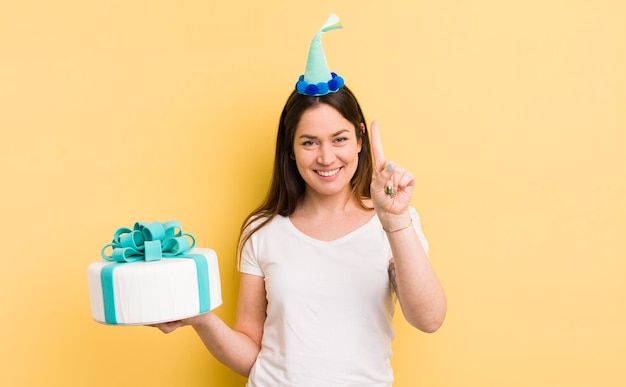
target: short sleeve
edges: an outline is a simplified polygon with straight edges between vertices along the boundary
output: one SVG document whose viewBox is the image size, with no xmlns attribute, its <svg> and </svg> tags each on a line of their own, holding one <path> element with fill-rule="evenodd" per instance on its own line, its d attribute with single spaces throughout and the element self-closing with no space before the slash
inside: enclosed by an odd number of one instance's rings
<svg viewBox="0 0 626 387">
<path fill-rule="evenodd" d="M 263 271 L 258 261 L 257 247 L 257 238 L 258 230 L 257 233 L 252 234 L 252 235 L 245 243 L 241 251 L 241 255 L 239 261 L 239 272 L 244 273 L 263 277 L 264 275 Z"/>
<path fill-rule="evenodd" d="M 418 235 L 420 241 L 427 255 L 429 250 L 429 245 L 427 240 L 422 229 L 420 216 L 415 208 L 409 206 L 409 211 L 411 216 L 413 225 Z"/>
</svg>

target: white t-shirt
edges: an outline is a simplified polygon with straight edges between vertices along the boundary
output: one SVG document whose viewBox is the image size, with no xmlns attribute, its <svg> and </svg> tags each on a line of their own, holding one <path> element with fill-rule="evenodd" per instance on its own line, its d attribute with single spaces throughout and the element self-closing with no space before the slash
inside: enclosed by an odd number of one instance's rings
<svg viewBox="0 0 626 387">
<path fill-rule="evenodd" d="M 395 302 L 388 275 L 388 268 L 391 252 L 389 244 L 378 218 L 375 214 L 364 226 L 332 242 L 316 240 L 299 231 L 287 217 L 277 216 L 252 236 L 243 248 L 240 267 L 241 272 L 264 277 L 268 303 L 267 312 L 260 352 L 250 374 L 248 387 L 276 387 L 280 386 L 315 387 L 358 387 L 389 387 L 394 380 L 390 363 L 392 342 L 394 335 L 392 322 Z M 410 207 L 413 224 L 426 251 L 428 247 L 420 225 L 419 214 Z"/>
</svg>

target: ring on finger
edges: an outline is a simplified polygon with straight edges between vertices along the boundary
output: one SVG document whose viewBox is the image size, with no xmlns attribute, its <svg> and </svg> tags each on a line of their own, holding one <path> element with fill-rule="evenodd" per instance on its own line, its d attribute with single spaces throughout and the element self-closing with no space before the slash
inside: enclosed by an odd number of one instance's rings
<svg viewBox="0 0 626 387">
<path fill-rule="evenodd" d="M 385 187 L 385 193 L 391 197 L 392 197 L 396 194 L 395 193 L 392 186 L 389 185 Z"/>
</svg>

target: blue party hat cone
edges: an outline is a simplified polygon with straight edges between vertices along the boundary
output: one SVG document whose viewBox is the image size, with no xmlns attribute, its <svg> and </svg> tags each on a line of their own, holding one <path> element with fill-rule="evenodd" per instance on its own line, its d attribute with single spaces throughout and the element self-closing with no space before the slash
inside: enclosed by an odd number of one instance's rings
<svg viewBox="0 0 626 387">
<path fill-rule="evenodd" d="M 311 96 L 321 96 L 338 90 L 344 86 L 344 82 L 343 78 L 332 72 L 329 69 L 324 51 L 321 41 L 322 34 L 329 31 L 344 28 L 337 15 L 331 14 L 320 30 L 314 37 L 311 43 L 306 66 L 305 74 L 300 76 L 296 86 L 298 93 Z"/>
</svg>

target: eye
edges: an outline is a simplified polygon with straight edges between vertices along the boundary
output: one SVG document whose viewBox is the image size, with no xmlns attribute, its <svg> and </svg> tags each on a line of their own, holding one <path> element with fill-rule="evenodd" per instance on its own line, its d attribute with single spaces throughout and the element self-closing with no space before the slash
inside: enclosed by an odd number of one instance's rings
<svg viewBox="0 0 626 387">
<path fill-rule="evenodd" d="M 335 139 L 335 142 L 340 143 L 342 143 L 348 141 L 348 138 L 346 137 L 339 137 Z"/>
<path fill-rule="evenodd" d="M 308 147 L 315 145 L 315 143 L 311 140 L 305 140 L 307 141 L 303 141 L 302 144 L 303 146 Z"/>
</svg>

